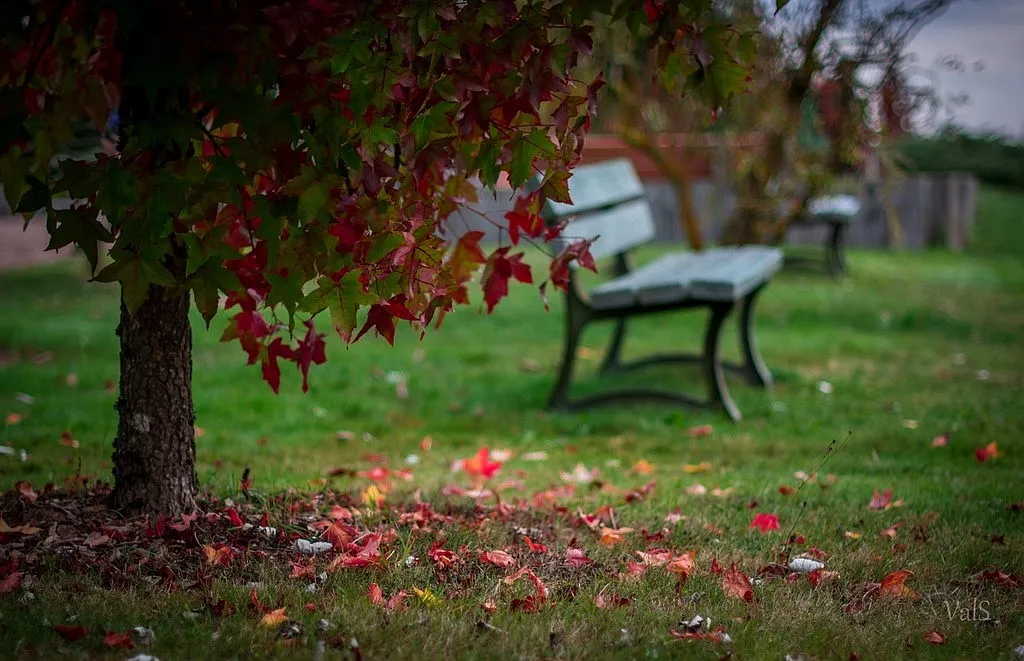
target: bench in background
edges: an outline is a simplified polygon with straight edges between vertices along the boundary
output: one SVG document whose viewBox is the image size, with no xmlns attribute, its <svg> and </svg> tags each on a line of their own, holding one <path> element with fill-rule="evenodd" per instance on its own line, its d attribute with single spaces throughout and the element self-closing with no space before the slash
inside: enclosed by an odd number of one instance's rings
<svg viewBox="0 0 1024 661">
<path fill-rule="evenodd" d="M 595 259 L 612 258 L 613 277 L 588 293 L 581 290 L 577 276 L 571 272 L 566 299 L 566 318 L 564 348 L 560 371 L 548 401 L 549 409 L 570 410 L 625 401 L 659 401 L 700 406 L 720 406 L 733 421 L 742 417 L 727 389 L 724 372 L 737 371 L 755 386 L 770 386 L 771 376 L 756 348 L 752 314 L 756 299 L 783 262 L 781 250 L 763 245 L 713 249 L 702 252 L 680 252 L 669 254 L 639 268 L 632 267 L 629 251 L 655 239 L 655 225 L 639 178 L 628 158 L 577 167 L 568 183 L 574 205 L 545 201 L 544 214 L 548 223 L 570 220 L 556 243 L 556 250 L 576 239 L 597 237 L 590 250 Z M 589 323 L 606 320 L 616 321 L 614 335 L 600 368 L 602 373 L 634 369 L 660 363 L 700 363 L 707 383 L 708 397 L 704 400 L 679 392 L 657 389 L 621 389 L 581 399 L 570 399 L 569 394 L 580 335 Z M 708 308 L 709 312 L 702 353 L 661 353 L 629 364 L 620 360 L 629 318 L 671 311 Z M 738 365 L 721 361 L 719 354 L 719 338 L 722 325 L 736 307 L 740 308 L 739 337 L 744 362 Z"/>
<path fill-rule="evenodd" d="M 860 212 L 861 206 L 859 199 L 852 195 L 836 195 L 813 199 L 808 203 L 807 212 L 793 220 L 796 225 L 827 225 L 829 230 L 825 243 L 825 268 L 834 278 L 840 278 L 846 273 L 847 267 L 844 253 L 845 237 L 849 227 Z M 804 264 L 807 260 L 799 257 L 789 256 L 786 259 L 787 264 Z"/>
</svg>

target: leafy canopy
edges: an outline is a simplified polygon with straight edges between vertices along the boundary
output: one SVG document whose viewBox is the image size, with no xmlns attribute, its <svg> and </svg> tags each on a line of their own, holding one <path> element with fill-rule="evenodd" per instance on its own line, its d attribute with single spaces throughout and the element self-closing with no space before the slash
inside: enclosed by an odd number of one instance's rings
<svg viewBox="0 0 1024 661">
<path fill-rule="evenodd" d="M 560 2 L 462 0 L 445 4 L 427 0 L 216 0 L 146 3 L 123 0 L 20 0 L 0 9 L 0 173 L 9 203 L 25 216 L 44 210 L 53 249 L 75 244 L 89 257 L 97 281 L 120 282 L 127 311 L 134 312 L 148 297 L 189 290 L 207 323 L 224 307 L 231 316 L 223 339 L 237 341 L 275 391 L 280 384 L 279 360 L 294 361 L 304 376 L 327 357 L 312 318 L 326 312 L 341 338 L 352 342 L 372 330 L 392 343 L 397 319 L 423 330 L 469 296 L 467 286 L 481 266 L 488 310 L 506 294 L 509 278 L 532 283 L 530 268 L 513 249 L 520 239 L 552 236 L 538 216 L 541 196 L 568 203 L 569 170 L 578 160 L 602 80 L 574 77 L 581 59 L 590 53 L 593 16 L 604 14 L 648 44 L 669 89 L 700 92 L 714 107 L 741 86 L 747 72 L 732 56 L 742 35 L 712 17 L 710 0 L 658 1 L 569 0 Z M 524 198 L 509 217 L 511 243 L 485 253 L 478 233 L 465 234 L 451 251 L 443 238 L 444 222 L 454 211 L 475 201 L 475 179 L 492 189 L 503 175 L 516 188 L 540 172 L 540 189 Z M 82 117 L 103 128 L 116 110 L 118 150 L 85 158 L 61 156 Z M 553 260 L 548 280 L 562 285 L 570 259 L 593 263 L 582 243 Z M 98 270 L 100 245 L 109 244 L 109 264 Z"/>
</svg>

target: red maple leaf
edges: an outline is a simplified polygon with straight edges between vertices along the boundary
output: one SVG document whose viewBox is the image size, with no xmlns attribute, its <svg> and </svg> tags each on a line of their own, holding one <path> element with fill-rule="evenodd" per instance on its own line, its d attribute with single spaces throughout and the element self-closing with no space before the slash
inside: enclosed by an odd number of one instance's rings
<svg viewBox="0 0 1024 661">
<path fill-rule="evenodd" d="M 476 455 L 468 459 L 463 460 L 462 469 L 469 475 L 482 479 L 491 479 L 499 471 L 503 464 L 500 462 L 490 460 L 489 448 L 483 446 Z"/>
<path fill-rule="evenodd" d="M 778 516 L 775 514 L 761 513 L 755 514 L 749 528 L 757 528 L 764 534 L 771 530 L 775 530 L 779 529 L 779 525 Z"/>
<path fill-rule="evenodd" d="M 733 565 L 722 574 L 722 587 L 725 594 L 732 597 L 745 601 L 749 603 L 753 601 L 753 596 L 752 587 L 748 577 Z"/>
<path fill-rule="evenodd" d="M 75 642 L 90 635 L 90 630 L 84 626 L 78 625 L 73 625 L 58 624 L 53 625 L 53 629 L 66 640 L 70 642 Z"/>
<path fill-rule="evenodd" d="M 381 304 L 375 304 L 370 307 L 365 324 L 356 336 L 353 341 L 357 341 L 367 332 L 372 328 L 376 329 L 377 334 L 387 340 L 389 344 L 393 345 L 395 329 L 394 320 L 394 313 L 389 306 Z"/>
<path fill-rule="evenodd" d="M 581 567 L 592 563 L 593 561 L 588 557 L 583 549 L 573 547 L 566 550 L 566 565 L 573 567 Z"/>
<path fill-rule="evenodd" d="M 536 191 L 527 195 L 517 198 L 513 210 L 506 213 L 505 217 L 508 222 L 509 235 L 513 245 L 518 245 L 521 230 L 532 238 L 536 238 L 545 232 L 545 222 L 538 212 L 539 206 L 539 195 Z"/>
<path fill-rule="evenodd" d="M 869 504 L 869 509 L 874 509 L 878 510 L 887 508 L 891 505 L 892 493 L 892 489 L 889 489 L 881 493 L 877 490 L 875 490 L 872 498 Z"/>
<path fill-rule="evenodd" d="M 544 544 L 533 542 L 530 537 L 524 535 L 523 540 L 524 542 L 531 551 L 537 553 L 544 553 L 548 551 L 548 547 Z"/>
<path fill-rule="evenodd" d="M 882 580 L 879 590 L 880 594 L 886 594 L 895 597 L 905 597 L 913 599 L 917 599 L 917 593 L 906 584 L 907 579 L 914 574 L 910 570 L 902 569 L 893 572 L 888 575 Z"/>
<path fill-rule="evenodd" d="M 452 551 L 438 547 L 428 550 L 428 555 L 438 568 L 443 569 L 456 563 L 459 559 L 458 555 Z"/>
<path fill-rule="evenodd" d="M 996 442 L 991 442 L 987 446 L 975 449 L 975 457 L 977 461 L 982 462 L 999 457 L 1001 454 L 998 450 Z"/>
<path fill-rule="evenodd" d="M 120 648 L 130 650 L 134 649 L 135 646 L 133 641 L 131 632 L 109 632 L 104 635 L 104 645 L 109 648 Z"/>
<path fill-rule="evenodd" d="M 522 262 L 525 253 L 520 253 L 507 257 L 510 246 L 505 246 L 496 250 L 488 259 L 484 274 L 483 285 L 488 312 L 492 312 L 495 305 L 503 298 L 508 295 L 508 281 L 511 277 L 523 283 L 532 283 L 532 275 L 529 266 Z"/>
<path fill-rule="evenodd" d="M 15 571 L 0 581 L 0 594 L 3 594 L 11 592 L 19 587 L 24 577 L 24 573 L 19 571 Z"/>
<path fill-rule="evenodd" d="M 502 550 L 491 550 L 489 551 L 483 551 L 480 556 L 481 561 L 492 564 L 499 567 L 506 568 L 515 566 L 516 562 L 508 553 Z"/>
</svg>

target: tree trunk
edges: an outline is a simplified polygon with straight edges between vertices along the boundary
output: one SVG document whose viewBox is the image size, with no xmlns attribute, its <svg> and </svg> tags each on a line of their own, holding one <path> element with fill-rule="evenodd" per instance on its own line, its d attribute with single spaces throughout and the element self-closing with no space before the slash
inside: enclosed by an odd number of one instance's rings
<svg viewBox="0 0 1024 661">
<path fill-rule="evenodd" d="M 113 470 L 115 482 L 114 503 L 121 508 L 162 513 L 172 515 L 193 511 L 198 482 L 195 473 L 194 410 L 191 389 L 192 365 L 192 340 L 189 316 L 190 302 L 188 292 L 173 291 L 157 286 L 150 286 L 146 300 L 134 315 L 129 314 L 122 300 L 120 323 L 117 333 L 120 337 L 120 391 L 116 406 L 119 416 L 118 432 L 114 441 Z"/>
</svg>

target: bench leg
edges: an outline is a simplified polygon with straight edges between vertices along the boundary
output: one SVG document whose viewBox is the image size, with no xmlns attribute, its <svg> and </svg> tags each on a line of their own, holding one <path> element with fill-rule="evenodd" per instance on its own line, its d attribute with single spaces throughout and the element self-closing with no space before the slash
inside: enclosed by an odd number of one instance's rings
<svg viewBox="0 0 1024 661">
<path fill-rule="evenodd" d="M 566 410 L 570 408 L 569 393 L 579 340 L 587 321 L 586 315 L 577 302 L 571 297 L 567 297 L 567 302 L 564 350 L 557 379 L 548 400 L 547 409 L 552 410 Z"/>
<path fill-rule="evenodd" d="M 741 420 L 741 414 L 738 408 L 731 398 L 726 385 L 723 367 L 719 357 L 718 345 L 721 329 L 723 324 L 733 309 L 735 303 L 729 302 L 717 302 L 712 304 L 704 341 L 703 366 L 709 393 L 709 404 L 713 405 L 717 403 L 733 421 Z"/>
<path fill-rule="evenodd" d="M 624 318 L 616 321 L 615 328 L 612 340 L 599 369 L 600 374 L 617 371 L 623 367 L 620 359 L 622 346 L 626 330 L 627 320 Z"/>
<path fill-rule="evenodd" d="M 763 289 L 763 285 L 745 297 L 741 310 L 740 327 L 740 341 L 741 349 L 744 359 L 743 372 L 749 383 L 756 386 L 769 387 L 772 383 L 772 377 L 758 350 L 754 333 L 754 303 Z"/>
<path fill-rule="evenodd" d="M 846 266 L 843 254 L 843 244 L 844 234 L 846 227 L 844 223 L 835 223 L 832 225 L 828 243 L 826 247 L 826 262 L 827 270 L 833 278 L 839 279 L 846 273 Z"/>
</svg>

